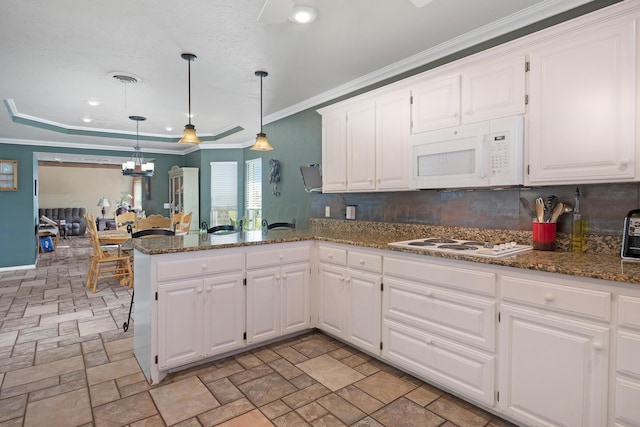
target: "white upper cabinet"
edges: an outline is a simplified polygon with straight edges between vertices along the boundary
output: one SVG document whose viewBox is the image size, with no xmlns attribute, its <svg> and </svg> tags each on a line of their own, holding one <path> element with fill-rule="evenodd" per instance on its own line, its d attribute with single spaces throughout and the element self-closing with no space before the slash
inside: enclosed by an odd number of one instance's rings
<svg viewBox="0 0 640 427">
<path fill-rule="evenodd" d="M 429 73 L 417 79 L 411 90 L 412 96 L 412 133 L 414 134 L 502 117 L 525 113 L 525 90 L 526 86 L 525 57 L 522 53 L 516 56 L 506 57 L 502 54 L 496 58 L 476 58 L 473 62 L 447 67 L 451 70 L 445 74 L 439 71 Z"/>
<path fill-rule="evenodd" d="M 470 123 L 497 118 L 525 114 L 526 60 L 524 55 L 518 55 L 511 58 L 503 58 L 488 62 L 484 61 L 463 71 L 461 97 L 461 111 L 462 123 Z"/>
<path fill-rule="evenodd" d="M 354 192 L 408 189 L 407 146 L 410 129 L 410 95 L 408 90 L 398 90 L 384 91 L 321 110 L 323 119 L 323 192 Z"/>
<path fill-rule="evenodd" d="M 455 126 L 460 123 L 460 75 L 453 76 L 428 78 L 412 87 L 412 106 L 411 110 L 412 122 L 412 133 L 419 133 L 444 128 Z"/>
<path fill-rule="evenodd" d="M 346 158 L 346 110 L 342 109 L 323 114 L 322 123 L 322 170 L 323 192 L 341 192 L 346 190 L 347 165 Z"/>
<path fill-rule="evenodd" d="M 634 135 L 636 62 L 634 20 L 628 19 L 588 26 L 532 47 L 530 54 L 530 102 L 528 139 L 529 169 L 528 184 L 559 184 L 628 181 L 634 178 L 635 139 Z"/>
</svg>

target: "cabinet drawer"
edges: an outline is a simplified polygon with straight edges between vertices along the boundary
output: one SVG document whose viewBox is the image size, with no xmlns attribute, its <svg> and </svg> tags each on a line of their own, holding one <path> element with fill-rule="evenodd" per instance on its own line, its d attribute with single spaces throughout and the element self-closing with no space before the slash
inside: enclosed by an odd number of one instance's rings
<svg viewBox="0 0 640 427">
<path fill-rule="evenodd" d="M 495 341 L 496 307 L 495 300 L 462 294 L 431 287 L 425 285 L 405 282 L 396 279 L 388 278 L 385 282 L 385 287 L 383 295 L 383 316 L 424 330 L 445 336 L 466 344 L 470 344 L 491 352 L 495 352 Z"/>
<path fill-rule="evenodd" d="M 496 274 L 492 273 L 450 266 L 441 265 L 428 262 L 417 261 L 391 257 L 384 257 L 384 275 L 391 275 L 430 284 L 442 285 L 470 291 L 476 293 L 491 295 L 495 295 Z"/>
<path fill-rule="evenodd" d="M 355 251 L 349 250 L 348 255 L 348 267 L 355 268 L 376 273 L 382 273 L 382 257 L 378 255 Z"/>
<path fill-rule="evenodd" d="M 248 252 L 246 255 L 246 265 L 247 269 L 275 266 L 282 264 L 294 263 L 299 262 L 309 261 L 310 257 L 310 246 L 282 247 L 278 247 L 274 244 L 272 248 L 271 245 L 268 250 L 263 250 L 252 252 Z"/>
<path fill-rule="evenodd" d="M 622 332 L 618 332 L 617 349 L 617 371 L 625 374 L 632 375 L 640 379 L 640 363 L 639 359 L 640 351 L 640 335 L 626 333 L 621 331 Z"/>
<path fill-rule="evenodd" d="M 318 249 L 319 255 L 319 260 L 322 262 L 326 262 L 344 266 L 348 265 L 347 264 L 347 250 L 345 249 L 338 248 L 320 245 Z"/>
<path fill-rule="evenodd" d="M 517 277 L 503 276 L 501 289 L 502 299 L 528 304 L 548 309 L 565 312 L 569 314 L 582 315 L 601 320 L 610 321 L 611 293 L 573 288 L 569 286 L 549 284 Z"/>
<path fill-rule="evenodd" d="M 241 253 L 236 254 L 222 255 L 217 255 L 194 259 L 163 261 L 159 261 L 156 268 L 157 280 L 162 281 L 188 277 L 203 276 L 225 272 L 238 271 L 243 269 L 243 257 Z"/>
<path fill-rule="evenodd" d="M 625 296 L 619 296 L 618 313 L 618 321 L 620 325 L 640 330 L 640 298 L 636 298 Z"/>
<path fill-rule="evenodd" d="M 383 357 L 428 380 L 433 380 L 489 406 L 493 406 L 494 400 L 494 388 L 495 357 L 488 355 L 422 332 L 391 321 L 385 320 L 383 324 Z"/>
</svg>

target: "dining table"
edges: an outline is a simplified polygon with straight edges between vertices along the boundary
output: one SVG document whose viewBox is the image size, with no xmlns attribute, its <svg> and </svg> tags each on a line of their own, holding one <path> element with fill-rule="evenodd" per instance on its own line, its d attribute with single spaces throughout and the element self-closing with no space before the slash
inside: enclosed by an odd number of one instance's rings
<svg viewBox="0 0 640 427">
<path fill-rule="evenodd" d="M 98 239 L 102 245 L 118 245 L 118 255 L 122 254 L 121 253 L 121 246 L 129 240 L 131 236 L 127 231 L 123 230 L 105 230 L 101 231 L 98 231 Z"/>
</svg>

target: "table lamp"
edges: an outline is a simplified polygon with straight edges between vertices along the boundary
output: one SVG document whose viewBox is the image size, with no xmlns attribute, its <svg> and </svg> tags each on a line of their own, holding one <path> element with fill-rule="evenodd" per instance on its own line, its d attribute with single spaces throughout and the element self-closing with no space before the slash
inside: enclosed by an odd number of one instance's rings
<svg viewBox="0 0 640 427">
<path fill-rule="evenodd" d="M 106 213 L 106 209 L 105 208 L 110 206 L 109 200 L 105 197 L 104 197 L 100 199 L 97 205 L 97 206 L 102 207 L 102 217 L 104 218 Z"/>
</svg>

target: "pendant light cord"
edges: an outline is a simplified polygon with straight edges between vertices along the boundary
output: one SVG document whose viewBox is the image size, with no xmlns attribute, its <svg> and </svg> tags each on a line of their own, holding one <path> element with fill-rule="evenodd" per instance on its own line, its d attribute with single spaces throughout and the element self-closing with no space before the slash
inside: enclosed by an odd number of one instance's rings
<svg viewBox="0 0 640 427">
<path fill-rule="evenodd" d="M 191 125 L 191 86 L 190 69 L 191 59 L 188 59 L 188 117 L 189 115 L 188 120 L 189 125 Z"/>
<path fill-rule="evenodd" d="M 263 129 L 263 80 L 264 76 L 262 74 L 260 77 L 260 93 L 261 97 L 260 104 L 260 133 L 263 133 L 262 127 Z"/>
</svg>

